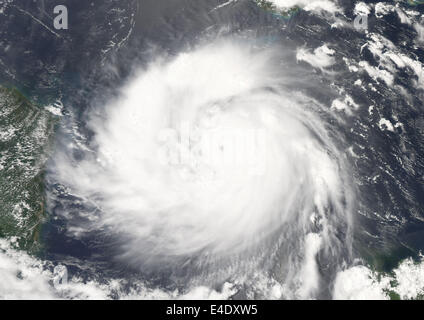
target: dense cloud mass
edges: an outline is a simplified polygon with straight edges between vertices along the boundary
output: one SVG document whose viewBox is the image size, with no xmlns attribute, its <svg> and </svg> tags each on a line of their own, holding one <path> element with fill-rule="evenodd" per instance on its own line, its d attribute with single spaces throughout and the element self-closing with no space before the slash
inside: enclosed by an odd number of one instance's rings
<svg viewBox="0 0 424 320">
<path fill-rule="evenodd" d="M 294 271 L 298 264 L 312 263 L 319 250 L 333 251 L 337 255 L 342 245 L 337 238 L 338 228 L 345 226 L 345 237 L 349 234 L 351 201 L 354 196 L 345 179 L 347 173 L 343 158 L 328 136 L 325 125 L 318 116 L 322 106 L 298 92 L 287 89 L 288 78 L 273 69 L 279 60 L 275 50 L 259 51 L 233 41 L 221 40 L 216 43 L 196 48 L 169 60 L 153 62 L 144 70 L 137 72 L 114 102 L 104 108 L 105 113 L 101 117 L 91 116 L 90 125 L 95 134 L 89 156 L 80 162 L 67 158 L 68 150 L 57 156 L 55 171 L 60 181 L 70 186 L 73 194 L 94 202 L 101 211 L 97 220 L 87 226 L 86 231 L 108 227 L 120 237 L 125 238 L 120 256 L 142 270 L 147 267 L 161 268 L 172 265 L 177 269 L 191 257 L 196 257 L 195 264 L 200 267 L 213 262 L 220 269 L 219 261 L 236 260 L 232 263 L 241 263 L 266 245 L 270 254 L 290 243 L 305 252 L 286 266 Z M 278 234 L 289 226 L 294 239 L 286 239 Z M 316 269 L 314 264 L 306 268 Z"/>
</svg>

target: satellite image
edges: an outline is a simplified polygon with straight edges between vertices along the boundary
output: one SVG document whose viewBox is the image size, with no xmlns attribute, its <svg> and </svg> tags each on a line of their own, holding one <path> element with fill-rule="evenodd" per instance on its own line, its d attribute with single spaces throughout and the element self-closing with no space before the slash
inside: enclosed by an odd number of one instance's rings
<svg viewBox="0 0 424 320">
<path fill-rule="evenodd" d="M 424 0 L 371 1 L 331 0 L 0 0 L 0 300 L 419 300 L 424 299 Z M 179 314 L 175 306 L 168 312 Z"/>
</svg>

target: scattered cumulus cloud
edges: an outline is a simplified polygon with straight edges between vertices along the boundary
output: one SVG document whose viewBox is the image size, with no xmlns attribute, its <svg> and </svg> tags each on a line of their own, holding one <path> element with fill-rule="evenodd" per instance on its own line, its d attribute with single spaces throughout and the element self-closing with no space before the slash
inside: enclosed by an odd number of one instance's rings
<svg viewBox="0 0 424 320">
<path fill-rule="evenodd" d="M 331 49 L 325 44 L 313 50 L 305 48 L 298 48 L 296 56 L 297 61 L 303 61 L 309 64 L 314 67 L 324 71 L 324 69 L 329 67 L 333 65 L 336 61 L 334 57 L 335 50 Z"/>
</svg>

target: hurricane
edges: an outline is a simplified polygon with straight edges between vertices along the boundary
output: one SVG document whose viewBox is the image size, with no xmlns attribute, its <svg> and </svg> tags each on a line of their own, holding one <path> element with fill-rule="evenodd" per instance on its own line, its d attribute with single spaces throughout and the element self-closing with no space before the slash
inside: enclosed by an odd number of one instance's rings
<svg viewBox="0 0 424 320">
<path fill-rule="evenodd" d="M 65 148 L 55 156 L 54 173 L 60 183 L 70 188 L 71 192 L 97 208 L 96 218 L 76 228 L 78 235 L 95 230 L 110 230 L 116 237 L 115 257 L 140 271 L 158 273 L 167 270 L 179 277 L 189 271 L 190 278 L 208 282 L 257 270 L 265 264 L 270 271 L 275 265 L 277 256 L 284 254 L 283 265 L 288 273 L 311 272 L 312 283 L 292 283 L 306 296 L 316 287 L 320 277 L 315 259 L 317 254 L 334 267 L 349 256 L 354 193 L 348 178 L 349 168 L 345 158 L 328 131 L 328 121 L 332 119 L 331 110 L 293 87 L 294 68 L 286 64 L 276 49 L 259 50 L 233 39 L 219 39 L 211 43 L 198 45 L 175 56 L 159 58 L 134 73 L 110 104 L 102 107 L 102 116 L 94 111 L 89 115 L 88 126 L 94 134 L 76 160 L 71 149 Z"/>
</svg>

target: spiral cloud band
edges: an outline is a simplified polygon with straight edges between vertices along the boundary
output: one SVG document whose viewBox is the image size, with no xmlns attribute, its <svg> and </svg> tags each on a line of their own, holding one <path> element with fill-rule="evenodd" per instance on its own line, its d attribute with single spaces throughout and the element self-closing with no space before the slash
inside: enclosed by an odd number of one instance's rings
<svg viewBox="0 0 424 320">
<path fill-rule="evenodd" d="M 95 135 L 82 160 L 69 159 L 67 151 L 56 156 L 55 171 L 60 181 L 72 189 L 73 193 L 96 204 L 100 212 L 99 216 L 77 230 L 108 228 L 123 239 L 119 255 L 136 267 L 175 265 L 195 256 L 198 264 L 263 255 L 263 251 L 282 250 L 287 257 L 287 272 L 295 268 L 300 272 L 317 275 L 315 258 L 320 251 L 329 256 L 345 244 L 338 233 L 343 225 L 345 237 L 350 222 L 349 199 L 351 193 L 346 182 L 346 169 L 343 158 L 328 134 L 325 122 L 318 115 L 326 108 L 284 85 L 288 80 L 275 68 L 279 63 L 274 51 L 258 51 L 235 42 L 220 41 L 187 51 L 171 59 L 159 59 L 137 73 L 122 90 L 119 97 L 102 109 L 103 117 L 92 116 L 88 124 Z"/>
</svg>

